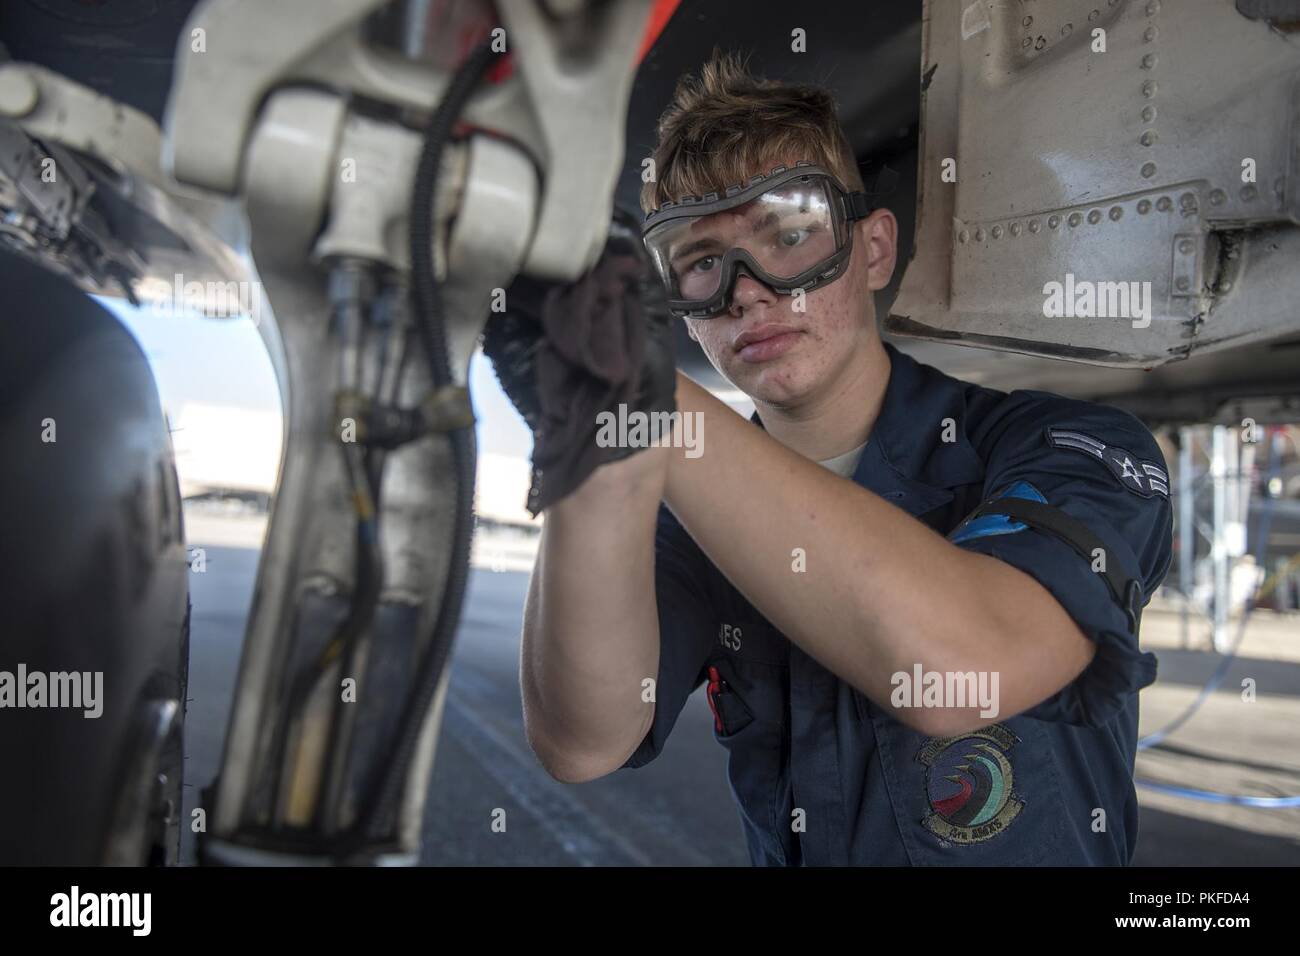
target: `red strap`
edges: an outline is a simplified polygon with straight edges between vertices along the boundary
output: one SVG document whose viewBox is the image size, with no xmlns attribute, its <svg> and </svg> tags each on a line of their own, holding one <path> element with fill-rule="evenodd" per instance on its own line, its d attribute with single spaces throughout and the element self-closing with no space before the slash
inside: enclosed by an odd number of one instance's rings
<svg viewBox="0 0 1300 956">
<path fill-rule="evenodd" d="M 708 672 L 710 680 L 706 690 L 706 694 L 710 708 L 714 715 L 716 731 L 720 733 L 724 732 L 722 721 L 714 699 L 716 694 L 720 692 L 721 682 L 721 677 L 716 667 L 710 665 Z"/>
</svg>

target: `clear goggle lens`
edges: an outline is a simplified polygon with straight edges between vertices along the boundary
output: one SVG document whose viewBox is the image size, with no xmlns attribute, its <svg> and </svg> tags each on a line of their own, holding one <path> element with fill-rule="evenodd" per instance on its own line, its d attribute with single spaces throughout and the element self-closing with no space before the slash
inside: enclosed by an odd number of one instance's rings
<svg viewBox="0 0 1300 956">
<path fill-rule="evenodd" d="M 847 230 L 834 206 L 837 197 L 832 195 L 823 178 L 807 177 L 773 188 L 736 207 L 696 217 L 683 217 L 662 222 L 645 236 L 645 242 L 672 299 L 700 302 L 717 294 L 724 279 L 723 259 L 730 250 L 744 250 L 763 271 L 780 280 L 793 280 L 834 256 L 843 246 Z"/>
</svg>

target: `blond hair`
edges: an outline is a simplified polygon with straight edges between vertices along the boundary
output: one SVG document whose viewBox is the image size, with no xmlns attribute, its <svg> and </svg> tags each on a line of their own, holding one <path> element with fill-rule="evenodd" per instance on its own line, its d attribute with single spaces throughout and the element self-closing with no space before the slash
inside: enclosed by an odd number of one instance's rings
<svg viewBox="0 0 1300 956">
<path fill-rule="evenodd" d="M 745 62 L 733 53 L 722 54 L 717 49 L 696 75 L 685 75 L 678 83 L 670 103 L 657 124 L 657 144 L 653 152 L 655 178 L 643 185 L 639 202 L 646 213 L 666 201 L 722 190 L 787 161 L 806 160 L 830 170 L 849 191 L 864 189 L 856 159 L 839 122 L 834 100 L 829 90 L 758 78 L 749 73 Z"/>
</svg>

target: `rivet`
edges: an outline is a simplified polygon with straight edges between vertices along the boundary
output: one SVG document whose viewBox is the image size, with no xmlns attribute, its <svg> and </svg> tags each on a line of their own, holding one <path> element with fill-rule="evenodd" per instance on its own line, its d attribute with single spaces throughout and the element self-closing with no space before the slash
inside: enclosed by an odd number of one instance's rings
<svg viewBox="0 0 1300 956">
<path fill-rule="evenodd" d="M 1141 116 L 1144 122 L 1150 123 L 1154 120 L 1157 114 L 1156 108 L 1152 105 L 1148 105 L 1141 111 Z"/>
<path fill-rule="evenodd" d="M 1036 40 L 1034 46 L 1035 50 L 1042 50 L 1046 45 L 1046 41 L 1044 36 L 1039 35 Z"/>
<path fill-rule="evenodd" d="M 1075 212 L 1068 217 L 1068 222 L 1071 227 L 1075 227 L 1079 225 L 1082 220 L 1081 213 Z"/>
<path fill-rule="evenodd" d="M 1028 229 L 1030 233 L 1037 234 L 1040 230 L 1041 227 L 1038 219 L 1032 219 L 1028 224 Z"/>
<path fill-rule="evenodd" d="M 1146 7 L 1146 12 L 1148 16 L 1152 16 L 1159 12 L 1160 6 L 1159 0 L 1150 0 Z"/>
<path fill-rule="evenodd" d="M 977 228 L 974 233 L 974 238 L 976 242 L 982 242 L 984 238 L 984 232 L 982 228 Z"/>
<path fill-rule="evenodd" d="M 991 230 L 991 236 L 993 239 L 997 239 L 1001 237 L 1003 231 L 1001 225 L 994 225 Z"/>
<path fill-rule="evenodd" d="M 1089 223 L 1094 225 L 1100 222 L 1102 217 L 1101 212 L 1095 209 L 1090 211 L 1087 218 Z"/>
<path fill-rule="evenodd" d="M 1013 222 L 1009 227 L 1009 232 L 1013 237 L 1021 235 L 1021 227 L 1019 222 Z"/>
<path fill-rule="evenodd" d="M 1145 41 L 1149 43 L 1155 41 L 1158 35 L 1156 27 L 1152 26 L 1145 29 L 1143 36 Z"/>
<path fill-rule="evenodd" d="M 1222 280 L 1218 286 L 1218 290 L 1220 293 L 1231 291 L 1233 284 L 1231 280 Z"/>
<path fill-rule="evenodd" d="M 1175 284 L 1177 289 L 1181 291 L 1185 291 L 1190 287 L 1190 283 L 1187 277 L 1179 277 Z"/>
<path fill-rule="evenodd" d="M 1240 191 L 1241 200 L 1250 201 L 1257 198 L 1257 188 L 1253 185 L 1245 185 Z"/>
<path fill-rule="evenodd" d="M 1068 36 L 1072 31 L 1072 23 L 1067 23 L 1062 26 L 1061 31 L 1061 36 Z"/>
<path fill-rule="evenodd" d="M 1166 212 L 1170 211 L 1172 207 L 1172 200 L 1167 196 L 1161 196 L 1156 203 L 1156 207 L 1159 211 Z"/>
<path fill-rule="evenodd" d="M 1140 139 L 1140 143 L 1145 147 L 1150 147 L 1157 141 L 1158 137 L 1156 131 L 1152 129 L 1148 129 L 1141 134 Z"/>
<path fill-rule="evenodd" d="M 959 232 L 958 237 L 959 242 L 966 243 L 969 239 L 969 230 L 964 229 Z"/>
<path fill-rule="evenodd" d="M 1117 221 L 1121 219 L 1123 215 L 1123 209 L 1119 206 L 1113 206 L 1109 211 L 1109 218 L 1113 221 Z"/>
<path fill-rule="evenodd" d="M 1179 251 L 1181 254 L 1188 255 L 1194 251 L 1194 242 L 1190 239 L 1182 239 L 1179 243 Z"/>
<path fill-rule="evenodd" d="M 1152 205 L 1149 199 L 1141 199 L 1137 205 L 1138 214 L 1145 215 L 1149 213 Z"/>
<path fill-rule="evenodd" d="M 1141 67 L 1148 70 L 1153 69 L 1157 62 L 1157 57 L 1153 54 L 1144 54 L 1141 60 Z"/>
<path fill-rule="evenodd" d="M 1024 37 L 1022 40 L 1022 48 L 1027 48 L 1031 45 L 1033 41 L 1030 37 Z"/>
<path fill-rule="evenodd" d="M 1141 175 L 1145 178 L 1152 178 L 1156 172 L 1156 164 L 1149 162 L 1143 164 L 1140 171 Z"/>
<path fill-rule="evenodd" d="M 1179 198 L 1180 206 L 1184 208 L 1194 208 L 1196 205 L 1196 197 L 1194 193 L 1190 192 L 1184 192 Z"/>
<path fill-rule="evenodd" d="M 1097 9 L 1093 9 L 1088 16 L 1088 21 L 1095 21 L 1099 16 L 1101 12 Z"/>
<path fill-rule="evenodd" d="M 1145 98 L 1153 98 L 1158 89 L 1157 83 L 1153 80 L 1146 80 L 1142 86 L 1142 92 Z"/>
<path fill-rule="evenodd" d="M 1060 215 L 1053 214 L 1048 219 L 1048 227 L 1055 230 L 1060 224 Z"/>
<path fill-rule="evenodd" d="M 1022 19 L 1022 24 L 1024 27 L 1028 27 L 1032 25 L 1033 19 L 1031 16 L 1027 16 Z"/>
<path fill-rule="evenodd" d="M 1227 200 L 1226 193 L 1221 189 L 1216 188 L 1211 191 L 1209 195 L 1209 198 L 1212 205 L 1220 205 Z"/>
</svg>

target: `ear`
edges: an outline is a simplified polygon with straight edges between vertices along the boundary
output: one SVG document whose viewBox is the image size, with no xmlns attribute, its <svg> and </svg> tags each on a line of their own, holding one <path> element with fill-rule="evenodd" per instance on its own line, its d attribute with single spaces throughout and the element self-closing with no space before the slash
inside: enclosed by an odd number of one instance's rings
<svg viewBox="0 0 1300 956">
<path fill-rule="evenodd" d="M 858 236 L 867 252 L 868 284 L 872 290 L 882 289 L 888 285 L 896 266 L 897 254 L 898 222 L 892 211 L 881 207 L 856 224 L 861 230 Z"/>
</svg>

